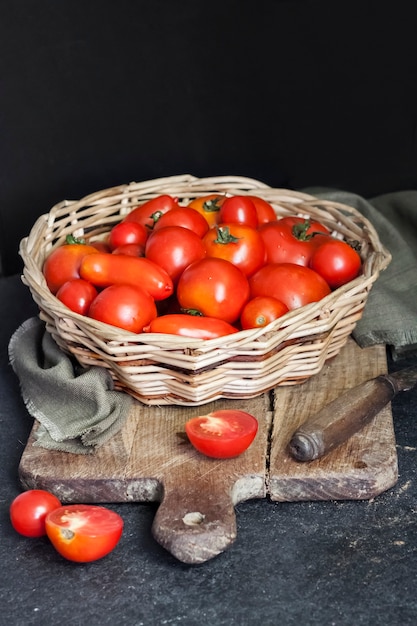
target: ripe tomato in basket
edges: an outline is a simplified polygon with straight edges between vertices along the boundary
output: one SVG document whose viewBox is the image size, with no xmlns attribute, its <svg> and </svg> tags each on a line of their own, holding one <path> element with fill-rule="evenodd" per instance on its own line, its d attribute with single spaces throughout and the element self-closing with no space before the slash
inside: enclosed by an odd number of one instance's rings
<svg viewBox="0 0 417 626">
<path fill-rule="evenodd" d="M 122 246 L 132 244 L 144 246 L 148 237 L 148 232 L 144 225 L 137 222 L 131 222 L 123 221 L 113 226 L 109 234 L 108 242 L 112 251 Z"/>
<path fill-rule="evenodd" d="M 242 329 L 261 328 L 276 320 L 283 315 L 289 310 L 286 304 L 274 297 L 266 295 L 264 296 L 257 296 L 248 301 L 244 307 L 240 317 L 240 321 Z"/>
<path fill-rule="evenodd" d="M 80 278 L 68 281 L 61 286 L 56 295 L 57 298 L 70 309 L 75 312 L 82 315 L 86 315 L 94 298 L 98 295 L 97 289 L 89 282 Z"/>
<path fill-rule="evenodd" d="M 177 298 L 181 308 L 186 312 L 222 319 L 232 324 L 239 318 L 242 308 L 249 298 L 250 293 L 248 280 L 241 270 L 227 260 L 211 257 L 207 257 L 193 263 L 184 270 L 178 282 L 177 289 Z"/>
<path fill-rule="evenodd" d="M 190 229 L 174 225 L 158 229 L 152 232 L 148 239 L 145 249 L 145 257 L 157 264 L 165 270 L 171 278 L 175 284 L 184 270 L 192 263 L 205 257 L 206 253 L 205 247 L 201 238 L 194 232 Z"/>
<path fill-rule="evenodd" d="M 152 229 L 156 220 L 163 214 L 178 206 L 178 199 L 168 194 L 162 194 L 145 202 L 134 209 L 122 220 L 126 222 L 137 222 L 143 225 L 147 228 Z"/>
<path fill-rule="evenodd" d="M 263 224 L 271 221 L 275 221 L 277 218 L 275 211 L 271 204 L 262 198 L 257 196 L 250 195 L 246 197 L 248 197 L 254 204 L 256 208 L 259 226 Z"/>
<path fill-rule="evenodd" d="M 113 285 L 103 289 L 91 303 L 88 313 L 89 317 L 94 319 L 128 331 L 134 333 L 141 333 L 145 325 L 149 324 L 157 315 L 157 310 L 154 300 L 147 291 L 137 286 L 127 285 Z"/>
<path fill-rule="evenodd" d="M 328 228 L 316 221 L 305 220 L 304 218 L 292 217 L 288 216 L 274 221 L 269 222 L 260 226 L 259 231 L 264 242 L 266 250 L 267 263 L 296 263 L 300 265 L 308 266 L 311 257 L 315 249 L 329 234 Z"/>
<path fill-rule="evenodd" d="M 333 290 L 349 282 L 358 276 L 360 272 L 362 264 L 361 258 L 357 251 L 349 244 L 345 241 L 334 238 L 329 238 L 329 240 L 324 242 L 314 251 L 310 261 L 310 267 L 321 275 L 328 283 Z"/>
<path fill-rule="evenodd" d="M 218 221 L 219 212 L 222 205 L 226 198 L 225 195 L 215 193 L 199 197 L 196 198 L 189 203 L 188 207 L 192 208 L 200 213 L 206 220 L 209 226 L 210 227 L 214 226 Z"/>
<path fill-rule="evenodd" d="M 248 196 L 235 195 L 227 197 L 221 206 L 219 216 L 217 221 L 223 223 L 229 223 L 242 224 L 254 228 L 258 228 L 258 219 L 256 207 L 253 201 Z"/>
<path fill-rule="evenodd" d="M 201 213 L 194 209 L 187 207 L 178 206 L 177 208 L 174 208 L 159 217 L 155 223 L 153 230 L 154 232 L 167 226 L 180 226 L 191 230 L 201 238 L 205 235 L 209 228 L 208 222 Z"/>
<path fill-rule="evenodd" d="M 233 409 L 223 409 L 192 418 L 185 423 L 185 431 L 191 443 L 198 451 L 207 456 L 220 459 L 232 458 L 241 454 L 251 445 L 258 431 L 258 422 L 254 416 L 244 411 Z"/>
<path fill-rule="evenodd" d="M 264 266 L 249 279 L 251 293 L 251 297 L 262 296 L 272 296 L 283 302 L 287 306 L 289 310 L 292 310 L 320 300 L 331 293 L 331 289 L 325 280 L 316 272 L 310 268 L 293 263 L 271 263 Z"/>
<path fill-rule="evenodd" d="M 222 258 L 229 261 L 239 268 L 246 276 L 250 276 L 264 264 L 266 259 L 265 246 L 261 236 L 256 229 L 242 224 L 226 224 L 222 223 L 209 230 L 203 238 L 203 242 L 208 256 L 211 257 Z"/>
<path fill-rule="evenodd" d="M 94 246 L 83 243 L 69 236 L 66 243 L 52 250 L 46 259 L 43 266 L 43 273 L 48 287 L 53 294 L 56 294 L 60 287 L 66 282 L 72 279 L 80 278 L 80 268 L 82 260 L 85 256 L 100 253 Z"/>
</svg>

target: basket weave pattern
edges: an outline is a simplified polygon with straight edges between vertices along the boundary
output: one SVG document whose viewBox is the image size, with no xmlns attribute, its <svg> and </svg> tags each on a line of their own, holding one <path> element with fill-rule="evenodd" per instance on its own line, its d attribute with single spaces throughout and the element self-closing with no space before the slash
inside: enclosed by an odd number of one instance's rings
<svg viewBox="0 0 417 626">
<path fill-rule="evenodd" d="M 381 244 L 373 226 L 354 208 L 288 190 L 271 188 L 256 180 L 240 177 L 195 178 L 189 174 L 124 185 L 103 190 L 76 201 L 64 201 L 54 206 L 49 213 L 39 217 L 28 236 L 21 241 L 20 251 L 24 264 L 22 280 L 29 288 L 49 331 L 62 349 L 73 354 L 83 366 L 99 365 L 110 369 L 116 387 L 129 393 L 144 404 L 153 405 L 173 404 L 186 405 L 200 405 L 219 398 L 253 397 L 280 385 L 299 384 L 320 371 L 326 361 L 338 353 L 362 315 L 370 289 L 380 273 L 390 262 L 390 254 Z M 289 215 L 308 216 L 323 223 L 337 236 L 360 242 L 363 270 L 361 276 L 336 290 L 319 302 L 291 311 L 265 328 L 241 331 L 229 336 L 207 341 L 154 333 L 133 334 L 72 312 L 49 292 L 42 271 L 43 263 L 52 248 L 63 244 L 68 234 L 93 240 L 99 239 L 136 206 L 163 193 L 178 197 L 180 204 L 188 204 L 192 199 L 212 193 L 247 194 L 258 195 L 272 204 L 279 218 Z"/>
</svg>

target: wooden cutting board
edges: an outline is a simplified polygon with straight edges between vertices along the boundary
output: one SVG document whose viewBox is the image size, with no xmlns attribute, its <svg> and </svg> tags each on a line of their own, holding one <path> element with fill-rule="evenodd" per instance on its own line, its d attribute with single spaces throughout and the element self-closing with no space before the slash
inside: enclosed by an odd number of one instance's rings
<svg viewBox="0 0 417 626">
<path fill-rule="evenodd" d="M 37 427 L 35 423 L 20 463 L 19 474 L 23 487 L 46 489 L 54 493 L 65 503 L 160 502 L 152 528 L 155 539 L 178 559 L 186 563 L 204 562 L 220 553 L 232 544 L 236 537 L 235 504 L 249 499 L 269 497 L 273 501 L 344 499 L 365 499 L 374 497 L 394 485 L 398 478 L 396 449 L 391 410 L 389 405 L 365 428 L 340 447 L 321 459 L 307 463 L 297 462 L 288 455 L 287 446 L 294 431 L 303 421 L 348 388 L 387 371 L 384 346 L 361 349 L 350 339 L 335 359 L 325 364 L 321 372 L 302 385 L 278 388 L 269 394 L 246 400 L 221 400 L 199 407 L 147 407 L 136 402 L 123 429 L 93 455 L 77 455 L 46 450 L 32 445 Z M 236 407 L 251 413 L 259 420 L 259 432 L 252 446 L 241 457 L 221 461 L 207 458 L 197 452 L 178 433 L 183 432 L 185 421 L 194 415 L 203 414 L 215 409 Z"/>
</svg>

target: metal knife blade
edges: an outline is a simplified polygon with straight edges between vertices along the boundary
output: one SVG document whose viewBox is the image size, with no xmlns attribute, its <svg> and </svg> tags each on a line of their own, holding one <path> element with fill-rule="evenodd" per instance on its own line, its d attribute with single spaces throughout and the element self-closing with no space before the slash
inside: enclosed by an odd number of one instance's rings
<svg viewBox="0 0 417 626">
<path fill-rule="evenodd" d="M 320 458 L 336 447 L 343 443 L 367 424 L 401 391 L 410 391 L 417 383 L 417 366 L 413 366 L 390 374 L 380 375 L 361 384 L 349 390 L 327 405 L 316 414 L 308 419 L 293 435 L 289 443 L 289 450 L 292 457 L 299 461 L 310 461 Z"/>
</svg>

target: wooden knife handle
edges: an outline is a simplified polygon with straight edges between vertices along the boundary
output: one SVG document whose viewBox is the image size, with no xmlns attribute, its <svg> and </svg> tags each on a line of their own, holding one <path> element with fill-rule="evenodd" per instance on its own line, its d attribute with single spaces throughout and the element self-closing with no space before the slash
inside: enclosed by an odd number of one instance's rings
<svg viewBox="0 0 417 626">
<path fill-rule="evenodd" d="M 308 419 L 294 434 L 289 444 L 290 454 L 298 461 L 309 461 L 319 458 L 346 441 L 368 423 L 396 395 L 397 390 L 387 375 L 382 375 L 365 382 L 349 390 L 327 405 L 313 417 Z"/>
<path fill-rule="evenodd" d="M 184 487 L 177 483 L 170 486 L 164 483 L 164 495 L 155 516 L 152 527 L 152 534 L 157 541 L 180 561 L 190 564 L 202 563 L 218 555 L 231 545 L 236 538 L 237 533 L 235 511 L 230 489 L 223 489 L 224 485 L 220 482 L 217 489 L 212 485 L 209 492 L 196 488 Z"/>
</svg>

